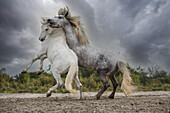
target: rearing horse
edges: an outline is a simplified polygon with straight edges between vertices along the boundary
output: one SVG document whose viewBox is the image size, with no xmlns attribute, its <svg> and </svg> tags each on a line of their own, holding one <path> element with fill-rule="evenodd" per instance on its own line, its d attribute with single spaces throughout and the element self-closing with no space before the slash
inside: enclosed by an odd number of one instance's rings
<svg viewBox="0 0 170 113">
<path fill-rule="evenodd" d="M 78 65 L 81 67 L 92 70 L 97 71 L 97 73 L 104 86 L 99 92 L 96 96 L 97 99 L 100 99 L 100 97 L 106 90 L 110 85 L 106 77 L 107 76 L 109 76 L 113 86 L 113 91 L 110 95 L 109 98 L 114 98 L 115 92 L 118 85 L 118 84 L 114 76 L 118 69 L 123 73 L 123 79 L 121 87 L 121 88 L 126 96 L 127 95 L 131 94 L 134 88 L 134 86 L 132 84 L 132 78 L 130 77 L 130 73 L 125 63 L 124 63 L 115 59 L 118 59 L 111 53 L 107 51 L 97 48 L 96 48 L 89 44 L 88 40 L 85 34 L 83 27 L 82 27 L 80 22 L 79 17 L 73 16 L 75 17 L 71 17 L 68 7 L 67 7 L 63 9 L 61 8 L 58 13 L 59 15 L 52 19 L 48 19 L 48 21 L 53 28 L 63 28 L 64 32 L 66 36 L 66 40 L 69 47 L 71 49 L 75 52 L 78 57 Z"/>
</svg>

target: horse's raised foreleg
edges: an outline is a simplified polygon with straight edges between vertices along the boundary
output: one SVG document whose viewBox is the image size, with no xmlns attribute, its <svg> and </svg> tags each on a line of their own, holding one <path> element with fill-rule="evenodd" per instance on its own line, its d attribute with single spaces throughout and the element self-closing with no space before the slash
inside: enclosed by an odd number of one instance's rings
<svg viewBox="0 0 170 113">
<path fill-rule="evenodd" d="M 44 55 L 40 58 L 40 67 L 38 73 L 37 71 L 37 75 L 40 75 L 43 71 L 43 63 L 44 59 L 48 58 L 46 57 L 48 56 Z"/>
<path fill-rule="evenodd" d="M 78 72 L 77 72 L 74 80 L 75 80 L 76 83 L 78 88 L 80 91 L 80 99 L 82 99 L 82 85 L 78 77 Z"/>
<path fill-rule="evenodd" d="M 35 61 L 39 59 L 39 57 L 32 59 L 32 62 L 21 72 L 23 73 L 27 73 L 27 72 Z"/>
<path fill-rule="evenodd" d="M 22 73 L 26 73 L 30 68 L 35 61 L 39 59 L 44 55 L 47 53 L 42 53 L 44 54 L 41 54 L 35 58 L 31 60 L 33 61 L 22 71 Z"/>
<path fill-rule="evenodd" d="M 48 90 L 47 95 L 46 93 L 46 97 L 52 96 L 51 95 L 52 91 L 63 85 L 63 80 L 62 82 L 61 75 L 57 73 L 56 72 L 55 70 L 52 66 L 52 72 L 53 76 L 55 79 L 57 84 Z"/>
<path fill-rule="evenodd" d="M 100 99 L 100 96 L 106 91 L 109 86 L 110 88 L 110 85 L 104 73 L 99 72 L 98 74 L 100 79 L 102 82 L 104 87 L 102 88 L 96 96 L 96 99 Z"/>
</svg>

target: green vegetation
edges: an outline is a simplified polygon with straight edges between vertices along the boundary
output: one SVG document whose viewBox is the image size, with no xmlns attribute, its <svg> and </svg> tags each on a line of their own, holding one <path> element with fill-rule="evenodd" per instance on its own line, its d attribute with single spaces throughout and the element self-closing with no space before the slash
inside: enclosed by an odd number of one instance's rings
<svg viewBox="0 0 170 113">
<path fill-rule="evenodd" d="M 22 73 L 13 77 L 11 77 L 5 73 L 6 69 L 5 68 L 1 68 L 3 69 L 0 69 L 0 93 L 44 93 L 48 91 L 48 89 L 56 84 L 56 82 L 52 75 L 47 73 L 43 73 L 40 75 L 36 75 L 36 72 L 31 72 L 24 74 L 22 74 Z M 151 77 L 147 77 L 147 73 L 142 69 L 140 67 L 136 69 L 130 68 L 129 66 L 129 68 L 131 71 L 131 76 L 134 82 L 138 87 L 138 91 L 155 91 L 159 90 L 170 91 L 170 76 L 164 71 L 163 70 L 151 71 L 153 76 Z M 89 92 L 94 92 L 98 91 L 103 87 L 101 82 L 100 82 L 99 78 L 95 72 L 81 68 L 80 69 L 79 73 L 80 77 L 80 80 L 83 85 L 83 91 L 86 92 L 91 91 Z M 116 76 L 117 81 L 119 84 L 117 91 L 117 92 L 121 92 L 120 86 L 122 81 L 122 74 L 119 72 L 117 72 L 115 76 Z M 54 91 L 57 92 L 63 92 L 61 93 L 69 92 L 64 88 L 62 87 Z M 108 87 L 110 88 L 106 91 L 112 91 L 112 87 Z M 62 78 L 64 82 L 65 75 L 62 75 Z M 73 85 L 76 89 L 76 85 L 74 83 Z M 112 83 L 109 80 L 110 84 Z M 153 73 L 155 72 L 156 74 Z"/>
</svg>

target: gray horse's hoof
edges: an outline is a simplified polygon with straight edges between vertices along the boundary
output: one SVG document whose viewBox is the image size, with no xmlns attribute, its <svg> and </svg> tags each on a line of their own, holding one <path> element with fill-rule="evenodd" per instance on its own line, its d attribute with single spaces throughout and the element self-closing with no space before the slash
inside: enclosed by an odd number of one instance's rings
<svg viewBox="0 0 170 113">
<path fill-rule="evenodd" d="M 113 92 L 107 97 L 110 99 L 114 99 L 115 92 Z"/>
<path fill-rule="evenodd" d="M 79 100 L 82 100 L 83 98 L 84 97 L 80 97 Z"/>
<path fill-rule="evenodd" d="M 50 97 L 51 95 L 51 93 L 47 93 L 46 96 L 46 97 Z"/>
<path fill-rule="evenodd" d="M 100 98 L 100 96 L 98 95 L 96 95 L 96 99 L 99 100 Z"/>
<path fill-rule="evenodd" d="M 39 71 L 38 70 L 37 75 L 39 75 L 43 72 Z"/>
<path fill-rule="evenodd" d="M 107 98 L 111 99 L 114 99 L 114 96 L 111 95 Z"/>
<path fill-rule="evenodd" d="M 27 71 L 23 71 L 20 73 L 27 73 Z"/>
</svg>

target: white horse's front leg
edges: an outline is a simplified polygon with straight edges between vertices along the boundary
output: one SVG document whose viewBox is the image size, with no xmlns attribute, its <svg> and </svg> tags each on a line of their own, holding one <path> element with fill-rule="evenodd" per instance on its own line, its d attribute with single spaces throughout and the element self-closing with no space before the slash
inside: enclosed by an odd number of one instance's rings
<svg viewBox="0 0 170 113">
<path fill-rule="evenodd" d="M 78 76 L 78 72 L 77 71 L 75 78 L 74 79 L 77 85 L 77 86 L 80 90 L 80 99 L 82 99 L 82 85 L 80 81 Z"/>
<path fill-rule="evenodd" d="M 25 68 L 22 72 L 22 73 L 26 73 L 30 68 L 35 61 L 39 59 L 44 55 L 47 53 L 43 53 L 41 54 L 35 58 L 31 60 L 33 61 L 28 65 L 29 66 Z"/>
<path fill-rule="evenodd" d="M 63 85 L 63 82 L 61 78 L 61 75 L 55 72 L 55 69 L 52 68 L 52 73 L 57 83 L 56 85 L 49 89 L 46 95 L 46 97 L 52 96 L 51 95 L 52 91 Z"/>
<path fill-rule="evenodd" d="M 23 73 L 27 73 L 27 72 L 35 61 L 39 59 L 38 57 L 33 59 L 32 59 L 31 63 L 21 72 Z"/>
</svg>

